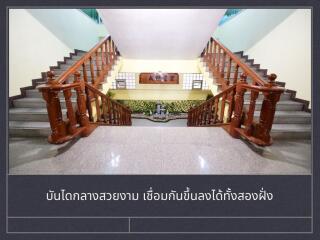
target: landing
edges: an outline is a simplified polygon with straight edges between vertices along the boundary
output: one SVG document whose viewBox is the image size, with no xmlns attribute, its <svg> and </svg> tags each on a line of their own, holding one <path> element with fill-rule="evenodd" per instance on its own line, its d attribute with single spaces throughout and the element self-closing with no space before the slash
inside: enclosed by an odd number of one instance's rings
<svg viewBox="0 0 320 240">
<path fill-rule="evenodd" d="M 88 137 L 60 146 L 47 144 L 45 139 L 11 139 L 9 147 L 10 151 L 10 174 L 310 174 L 310 142 L 276 142 L 273 147 L 265 148 L 264 153 L 257 153 L 251 150 L 243 141 L 231 138 L 222 128 L 214 128 L 160 127 L 136 127 L 99 127 Z"/>
</svg>

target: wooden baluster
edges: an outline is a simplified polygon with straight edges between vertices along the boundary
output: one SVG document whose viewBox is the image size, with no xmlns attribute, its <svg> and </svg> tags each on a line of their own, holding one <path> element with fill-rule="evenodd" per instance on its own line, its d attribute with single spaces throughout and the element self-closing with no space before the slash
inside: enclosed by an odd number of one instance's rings
<svg viewBox="0 0 320 240">
<path fill-rule="evenodd" d="M 100 102 L 98 94 L 94 94 L 95 102 L 96 112 L 97 116 L 97 120 L 98 122 L 102 121 L 101 116 L 100 106 Z"/>
<path fill-rule="evenodd" d="M 219 98 L 216 98 L 214 101 L 214 116 L 213 123 L 217 123 L 218 121 L 218 114 L 219 102 Z"/>
<path fill-rule="evenodd" d="M 71 88 L 67 88 L 69 89 L 65 89 L 63 92 L 65 99 L 66 106 L 67 110 L 67 117 L 69 121 L 67 125 L 67 129 L 70 134 L 74 134 L 76 131 L 76 125 L 77 123 L 76 118 L 71 100 L 72 93 Z"/>
<path fill-rule="evenodd" d="M 275 81 L 276 77 L 277 78 L 276 74 L 270 74 L 272 75 L 268 75 L 269 82 L 266 86 L 270 88 L 270 91 L 264 92 L 264 98 L 261 109 L 259 123 L 257 126 L 256 136 L 255 137 L 259 138 L 264 144 L 265 145 L 269 145 L 273 142 L 272 141 L 270 134 L 274 118 L 275 111 L 276 109 L 276 105 L 280 98 L 281 94 L 281 92 L 273 92 L 272 89 L 276 86 Z"/>
<path fill-rule="evenodd" d="M 105 57 L 105 43 L 103 43 L 101 49 L 101 62 L 102 70 L 104 70 L 106 66 Z"/>
<path fill-rule="evenodd" d="M 222 97 L 221 105 L 220 116 L 220 123 L 223 123 L 224 121 L 225 104 L 226 100 L 227 94 L 224 94 Z"/>
<path fill-rule="evenodd" d="M 209 110 L 208 119 L 208 124 L 210 125 L 212 122 L 213 108 L 212 110 L 213 105 L 213 101 L 211 100 L 210 99 L 208 110 Z"/>
<path fill-rule="evenodd" d="M 222 65 L 221 69 L 222 67 L 221 72 L 221 77 L 224 77 L 225 75 L 224 71 L 225 73 L 225 65 L 226 57 L 226 53 L 223 49 Z"/>
<path fill-rule="evenodd" d="M 233 81 L 233 84 L 236 84 L 237 83 L 238 75 L 239 66 L 240 65 L 236 64 L 235 69 Z"/>
<path fill-rule="evenodd" d="M 114 49 L 113 46 L 113 41 L 114 40 L 110 39 L 110 51 L 111 55 L 110 53 L 112 64 L 114 63 L 114 59 L 113 52 L 114 54 L 113 49 Z"/>
<path fill-rule="evenodd" d="M 88 111 L 89 115 L 89 119 L 91 123 L 92 122 L 94 121 L 93 116 L 91 104 L 91 97 L 92 95 L 88 88 L 85 88 L 86 98 L 86 104 Z M 83 78 L 85 83 L 88 83 L 87 71 L 85 61 L 82 65 L 83 74 Z"/>
<path fill-rule="evenodd" d="M 110 125 L 112 125 L 112 106 L 110 98 L 107 99 L 108 108 L 109 122 Z"/>
<path fill-rule="evenodd" d="M 100 75 L 101 70 L 99 66 L 99 51 L 100 47 L 96 52 L 95 54 L 96 56 L 96 74 L 98 78 Z"/>
<path fill-rule="evenodd" d="M 213 62 L 212 63 L 214 69 L 215 67 L 217 56 L 216 51 L 217 45 L 215 41 L 214 40 L 214 44 L 213 57 Z"/>
<path fill-rule="evenodd" d="M 231 120 L 234 108 L 235 98 L 236 91 L 234 88 L 228 95 L 228 100 L 229 104 L 228 109 L 228 113 L 227 122 L 230 122 Z"/>
<path fill-rule="evenodd" d="M 208 40 L 205 50 L 205 55 L 207 58 L 209 47 L 210 42 Z"/>
<path fill-rule="evenodd" d="M 75 87 L 76 92 L 77 96 L 77 102 L 79 118 L 80 126 L 87 128 L 89 128 L 89 120 L 86 114 L 86 97 L 84 93 L 85 87 L 84 82 L 81 82 L 80 79 L 81 74 L 79 72 L 75 72 L 74 75 L 74 81 L 75 83 L 79 83 L 79 86 Z"/>
<path fill-rule="evenodd" d="M 227 70 L 227 74 L 226 79 L 227 77 L 227 82 L 226 83 L 228 87 L 230 83 L 231 68 L 232 66 L 232 59 L 230 56 L 229 58 Z"/>
<path fill-rule="evenodd" d="M 90 69 L 91 79 L 91 83 L 94 84 L 95 82 L 95 77 L 94 68 L 92 56 L 91 55 L 89 59 L 90 63 Z"/>
<path fill-rule="evenodd" d="M 107 40 L 105 43 L 105 55 L 107 68 L 109 65 L 109 61 L 110 63 L 109 58 L 109 52 L 108 47 L 109 49 L 108 42 Z"/>
<path fill-rule="evenodd" d="M 241 79 L 239 83 L 237 83 L 236 90 L 235 102 L 235 106 L 234 115 L 231 122 L 229 130 L 230 135 L 237 138 L 238 136 L 239 138 L 239 134 L 236 130 L 236 129 L 241 127 L 241 123 L 243 110 L 244 100 L 244 94 L 246 90 L 246 89 L 241 86 L 245 84 L 246 84 L 246 80 L 247 76 L 245 74 L 241 74 Z"/>
<path fill-rule="evenodd" d="M 259 92 L 257 91 L 251 90 L 250 101 L 249 109 L 247 113 L 247 118 L 245 124 L 245 131 L 244 131 L 247 136 L 251 136 L 253 131 L 253 121 L 255 108 L 256 102 L 257 96 L 258 98 Z"/>
<path fill-rule="evenodd" d="M 221 50 L 219 44 L 218 46 L 217 49 L 218 47 L 217 60 L 217 64 L 216 69 L 219 74 L 220 72 L 220 54 Z"/>
<path fill-rule="evenodd" d="M 43 97 L 46 102 L 47 111 L 51 129 L 51 134 L 48 138 L 49 143 L 62 143 L 64 139 L 66 136 L 66 129 L 65 122 L 63 121 L 61 108 L 60 101 L 58 94 L 58 92 L 53 90 L 47 89 L 43 89 L 42 92 Z M 52 85 L 56 84 L 54 79 L 54 75 L 55 76 L 53 71 L 49 71 L 48 70 L 47 75 L 48 84 L 52 84 Z"/>
<path fill-rule="evenodd" d="M 102 97 L 104 98 L 101 98 L 102 102 L 102 104 L 103 118 L 105 123 L 108 123 L 108 115 L 107 102 L 106 98 Z"/>
</svg>

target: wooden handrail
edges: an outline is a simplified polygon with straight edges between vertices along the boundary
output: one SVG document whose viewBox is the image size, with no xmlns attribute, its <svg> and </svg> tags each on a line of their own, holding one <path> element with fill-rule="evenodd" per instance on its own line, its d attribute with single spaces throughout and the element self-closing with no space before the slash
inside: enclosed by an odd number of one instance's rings
<svg viewBox="0 0 320 240">
<path fill-rule="evenodd" d="M 102 40 L 58 77 L 55 80 L 55 73 L 52 71 L 47 72 L 47 83 L 37 87 L 42 94 L 46 102 L 48 114 L 51 130 L 51 134 L 48 138 L 49 142 L 59 144 L 70 140 L 76 137 L 84 137 L 90 135 L 97 125 L 131 125 L 131 111 L 126 107 L 112 100 L 98 89 L 99 85 L 111 69 L 119 53 L 110 36 Z M 65 104 L 67 111 L 66 117 L 62 113 L 62 104 Z M 76 105 L 73 100 L 74 92 L 75 93 Z M 64 101 L 59 100 L 63 95 Z M 89 75 L 90 73 L 91 81 L 89 81 Z M 73 77 L 73 81 L 69 78 Z"/>
<path fill-rule="evenodd" d="M 239 67 L 243 69 L 245 74 L 250 77 L 257 83 L 262 86 L 268 83 L 266 82 L 246 64 L 241 61 L 237 56 L 223 45 L 223 44 L 216 40 L 211 37 L 211 41 L 213 41 L 220 46 L 220 48 L 224 50 L 227 54 Z"/>
<path fill-rule="evenodd" d="M 88 52 L 83 56 L 66 71 L 57 79 L 52 83 L 55 84 L 63 84 L 68 78 L 71 75 L 81 67 L 83 63 L 89 59 L 92 55 L 96 53 L 96 52 L 107 40 L 111 40 L 111 37 L 109 36 L 103 39 L 98 43 Z"/>
<path fill-rule="evenodd" d="M 244 62 L 243 62 L 234 54 L 222 44 L 215 39 L 211 38 L 201 55 L 212 73 L 217 82 L 222 87 L 222 91 L 212 98 L 198 106 L 189 110 L 188 115 L 188 126 L 215 126 L 223 124 L 229 124 L 225 128 L 233 137 L 237 138 L 241 136 L 256 144 L 264 146 L 272 144 L 272 139 L 270 135 L 277 103 L 280 99 L 280 95 L 284 92 L 284 88 L 280 87 L 275 84 L 276 75 L 272 74 L 268 75 L 268 81 L 266 81 L 254 71 Z M 256 109 L 256 104 L 259 94 L 263 95 L 262 105 L 261 105 L 259 121 L 255 121 L 254 116 Z M 249 104 L 245 108 L 244 92 L 250 92 Z M 249 83 L 246 81 L 249 76 L 252 81 Z M 241 71 L 240 80 L 238 78 Z"/>
<path fill-rule="evenodd" d="M 116 101 L 111 99 L 110 97 L 100 91 L 94 87 L 87 83 L 86 82 L 86 87 L 95 94 L 99 95 L 101 97 L 107 99 L 107 100 L 112 102 L 112 103 L 117 105 L 121 107 L 125 110 L 131 113 L 131 111 L 127 106 L 123 105 Z"/>
</svg>

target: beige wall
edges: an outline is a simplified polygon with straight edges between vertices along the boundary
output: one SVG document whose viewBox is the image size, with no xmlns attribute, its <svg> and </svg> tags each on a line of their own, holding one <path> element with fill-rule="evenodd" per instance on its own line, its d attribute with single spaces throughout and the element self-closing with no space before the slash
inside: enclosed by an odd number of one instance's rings
<svg viewBox="0 0 320 240">
<path fill-rule="evenodd" d="M 122 72 L 156 72 L 160 71 L 164 72 L 187 73 L 199 73 L 198 63 L 197 59 L 191 60 L 150 60 L 134 59 L 130 59 L 124 58 L 123 61 L 122 66 L 120 70 Z"/>
<path fill-rule="evenodd" d="M 167 89 L 163 89 L 159 88 L 159 89 L 145 89 L 123 90 L 111 90 L 111 92 L 115 93 L 113 99 L 130 100 L 205 100 L 207 96 L 210 92 L 209 90 L 205 91 L 199 90 L 181 90 Z"/>
<path fill-rule="evenodd" d="M 23 9 L 14 9 L 9 11 L 9 96 L 17 95 L 20 94 L 20 87 L 30 86 L 32 79 L 41 77 L 41 72 L 49 70 L 49 65 L 56 65 L 58 60 L 63 60 L 63 57 L 68 55 L 72 50 L 57 38 L 31 15 L 29 12 Z"/>
<path fill-rule="evenodd" d="M 301 9 L 296 10 L 259 41 L 245 52 L 250 58 L 254 58 L 256 63 L 260 63 L 262 68 L 268 69 L 268 73 L 276 73 L 278 76 L 277 80 L 279 81 L 286 82 L 286 88 L 298 91 L 297 92 L 297 97 L 311 101 L 311 9 Z"/>
</svg>

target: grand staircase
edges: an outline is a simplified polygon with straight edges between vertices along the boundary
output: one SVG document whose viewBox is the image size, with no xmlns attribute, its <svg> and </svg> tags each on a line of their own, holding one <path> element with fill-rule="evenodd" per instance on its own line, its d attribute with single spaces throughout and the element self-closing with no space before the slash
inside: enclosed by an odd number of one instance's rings
<svg viewBox="0 0 320 240">
<path fill-rule="evenodd" d="M 106 85 L 111 84 L 110 78 L 114 75 L 119 64 L 120 55 L 113 41 L 109 37 L 104 39 L 88 52 L 77 51 L 55 67 L 51 67 L 42 80 L 33 82 L 33 87 L 24 88 L 20 97 L 11 99 L 9 113 L 9 136 L 46 136 L 51 143 L 62 143 L 79 136 L 82 137 L 87 136 L 99 125 L 131 125 L 131 111 L 126 107 L 110 99 L 106 93 Z M 217 41 L 211 38 L 201 56 L 201 63 L 209 78 L 209 82 L 214 85 L 216 93 L 213 97 L 197 107 L 190 109 L 188 113 L 188 126 L 204 127 L 221 126 L 233 137 L 241 137 L 258 145 L 266 146 L 272 144 L 272 138 L 294 138 L 311 139 L 311 114 L 308 108 L 308 102 L 295 98 L 295 92 L 284 88 L 286 83 L 274 81 L 278 77 L 274 74 L 267 75 L 267 70 L 261 68 L 241 52 L 233 53 Z"/>
<path fill-rule="evenodd" d="M 209 82 L 213 82 L 217 94 L 212 98 L 195 108 L 189 110 L 188 117 L 188 126 L 222 126 L 234 137 L 241 137 L 258 145 L 264 146 L 272 144 L 272 138 L 297 138 L 310 139 L 311 135 L 311 114 L 308 108 L 308 102 L 295 98 L 295 92 L 291 90 L 285 90 L 285 82 L 276 82 L 277 75 L 273 74 L 267 75 L 267 70 L 261 69 L 259 64 L 255 64 L 253 59 L 250 59 L 241 52 L 233 53 L 215 39 L 211 38 L 201 55 L 201 67 L 205 69 L 205 74 L 209 75 Z"/>
<path fill-rule="evenodd" d="M 273 139 L 287 139 L 291 138 L 302 139 L 311 139 L 311 112 L 308 108 L 309 103 L 295 97 L 295 91 L 285 89 L 285 91 L 281 94 L 279 102 L 277 103 L 272 128 L 270 133 Z M 256 73 L 265 81 L 268 81 L 267 69 L 261 69 L 259 64 L 254 63 L 254 59 L 249 59 L 249 57 L 241 52 L 236 52 L 234 55 Z M 209 79 L 217 85 L 217 91 L 222 92 L 222 86 L 212 72 L 204 58 L 201 58 L 200 63 L 209 76 Z M 264 96 L 260 94 L 257 99 L 254 114 L 254 120 L 258 121 Z M 251 93 L 247 91 L 244 95 L 244 107 L 248 109 L 250 102 L 250 97 Z M 248 84 L 252 84 L 252 79 L 248 75 L 246 79 Z M 244 73 L 243 69 L 239 68 L 238 73 L 240 75 Z M 285 82 L 277 82 L 280 86 L 285 87 Z M 234 68 L 231 69 L 231 74 L 234 74 Z M 225 64 L 229 63 L 227 58 Z M 226 69 L 223 73 L 227 74 Z"/>
<path fill-rule="evenodd" d="M 58 62 L 58 66 L 50 67 L 50 71 L 40 79 L 33 81 L 33 86 L 22 89 L 22 94 L 18 98 L 10 100 L 9 119 L 9 132 L 10 136 L 21 137 L 37 137 L 41 136 L 46 137 L 50 136 L 52 131 L 50 123 L 50 119 L 48 114 L 50 107 L 44 99 L 42 92 L 38 91 L 42 88 L 49 89 L 57 84 L 49 83 L 64 77 L 66 79 L 60 84 L 61 88 L 57 93 L 61 110 L 61 121 L 69 125 L 71 112 L 75 115 L 73 121 L 78 121 L 79 99 L 77 95 L 76 86 L 68 88 L 68 84 L 75 84 L 75 73 L 78 72 L 83 78 L 79 77 L 80 82 L 88 85 L 84 92 L 90 94 L 91 100 L 90 104 L 85 103 L 92 111 L 91 102 L 96 102 L 101 105 L 103 101 L 110 101 L 111 109 L 119 105 L 108 98 L 104 90 L 106 85 L 110 84 L 110 78 L 114 77 L 120 61 L 120 57 L 114 46 L 114 53 L 113 57 L 108 58 L 106 49 L 111 50 L 112 43 L 110 38 L 107 38 L 92 49 L 96 49 L 90 53 L 77 50 L 62 62 Z M 107 125 L 126 125 L 130 122 L 115 122 L 117 116 L 103 112 L 100 106 L 98 112 L 96 109 L 95 114 L 99 114 L 102 116 L 95 116 L 95 121 L 91 115 L 89 121 Z M 84 72 L 82 63 L 80 68 L 74 68 L 81 60 L 90 62 L 86 67 L 86 78 L 84 83 Z M 70 92 L 69 105 L 70 114 L 68 116 L 68 107 L 67 99 L 64 92 L 67 87 Z M 108 121 L 103 121 L 103 115 L 108 117 Z M 94 89 L 90 88 L 90 84 L 95 85 Z M 80 123 L 74 123 L 76 129 Z M 102 78 L 96 81 L 97 77 Z M 54 124 L 54 118 L 51 124 Z"/>
</svg>

